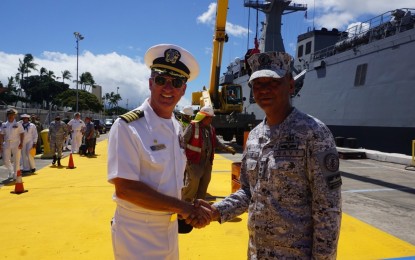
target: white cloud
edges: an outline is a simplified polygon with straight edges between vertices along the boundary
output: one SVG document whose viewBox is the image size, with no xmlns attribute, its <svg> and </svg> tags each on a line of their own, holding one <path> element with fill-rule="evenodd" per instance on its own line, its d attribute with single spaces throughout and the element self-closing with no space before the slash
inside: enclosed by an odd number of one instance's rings
<svg viewBox="0 0 415 260">
<path fill-rule="evenodd" d="M 413 0 L 400 0 L 397 5 L 397 1 L 381 0 L 306 0 L 296 2 L 306 3 L 308 7 L 308 19 L 312 19 L 312 15 L 315 7 L 315 21 L 316 28 L 322 27 L 331 28 L 346 29 L 350 23 L 363 22 L 366 20 L 359 20 L 364 16 L 368 19 L 385 12 L 400 8 L 409 7 L 413 6 Z"/>
<path fill-rule="evenodd" d="M 101 86 L 103 93 L 117 92 L 117 87 L 119 87 L 118 93 L 122 96 L 122 100 L 119 105 L 125 106 L 128 98 L 130 108 L 137 106 L 149 95 L 148 82 L 149 70 L 142 61 L 141 59 L 134 60 L 126 56 L 120 55 L 115 52 L 101 55 L 96 55 L 90 52 L 86 51 L 79 55 L 79 75 L 87 71 L 91 73 L 96 83 Z M 76 79 L 76 56 L 57 52 L 45 52 L 39 57 L 34 56 L 34 63 L 38 64 L 37 69 L 43 67 L 50 71 L 53 71 L 56 77 L 60 77 L 62 71 L 67 70 L 71 72 L 72 78 L 70 81 L 66 81 L 72 89 L 76 87 L 72 81 Z M 16 75 L 19 62 L 19 58 L 23 59 L 24 55 L 8 54 L 0 52 L 0 80 L 5 86 L 8 82 L 7 78 Z M 30 76 L 39 72 L 33 71 Z"/>
<path fill-rule="evenodd" d="M 216 13 L 216 9 L 217 5 L 216 3 L 212 3 L 208 5 L 208 10 L 197 17 L 197 22 L 199 23 L 208 25 L 213 27 L 215 25 Z M 248 29 L 242 26 L 233 24 L 227 21 L 225 29 L 227 34 L 232 36 L 239 37 L 245 37 L 248 33 Z"/>
<path fill-rule="evenodd" d="M 238 37 L 245 37 L 248 33 L 249 30 L 248 29 L 244 27 L 239 25 L 235 25 L 231 23 L 227 22 L 226 24 L 226 28 L 225 29 L 227 34 L 230 35 Z"/>
<path fill-rule="evenodd" d="M 148 79 L 150 72 L 143 62 L 141 58 L 133 59 L 115 52 L 99 55 L 95 55 L 87 50 L 79 55 L 79 76 L 84 72 L 90 72 L 94 78 L 95 82 L 102 87 L 102 94 L 116 92 L 119 86 L 118 92 L 123 99 L 118 104 L 125 108 L 128 100 L 128 108 L 133 109 L 142 103 L 149 95 Z M 53 71 L 56 77 L 61 77 L 64 70 L 69 70 L 72 76 L 71 80 L 64 81 L 74 89 L 77 87 L 73 81 L 76 77 L 76 55 L 69 55 L 57 52 L 45 52 L 39 57 L 34 56 L 34 63 L 38 64 L 37 69 L 44 67 L 49 71 Z M 24 54 L 7 54 L 0 51 L 0 80 L 5 86 L 8 82 L 8 77 L 15 76 L 19 65 L 19 59 L 23 60 Z M 187 98 L 183 97 L 177 106 L 182 107 L 191 103 Z M 28 75 L 34 75 L 39 72 L 33 71 Z"/>
<path fill-rule="evenodd" d="M 208 10 L 197 17 L 197 21 L 198 23 L 207 24 L 214 24 L 215 22 L 216 8 L 217 4 L 216 3 L 212 3 L 208 5 Z"/>
</svg>

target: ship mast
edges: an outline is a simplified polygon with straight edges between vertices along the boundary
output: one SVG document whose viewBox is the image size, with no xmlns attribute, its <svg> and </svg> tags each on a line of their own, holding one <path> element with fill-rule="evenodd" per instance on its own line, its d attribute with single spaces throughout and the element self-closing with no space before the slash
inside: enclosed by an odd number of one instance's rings
<svg viewBox="0 0 415 260">
<path fill-rule="evenodd" d="M 248 0 L 244 0 L 244 6 L 253 8 L 263 12 L 266 16 L 265 26 L 263 33 L 263 40 L 265 39 L 264 45 L 262 50 L 263 52 L 274 51 L 281 51 L 285 52 L 285 50 L 281 32 L 282 21 L 282 15 L 298 11 L 307 11 L 307 5 L 303 4 L 291 4 L 291 0 L 272 0 L 268 1 Z"/>
</svg>

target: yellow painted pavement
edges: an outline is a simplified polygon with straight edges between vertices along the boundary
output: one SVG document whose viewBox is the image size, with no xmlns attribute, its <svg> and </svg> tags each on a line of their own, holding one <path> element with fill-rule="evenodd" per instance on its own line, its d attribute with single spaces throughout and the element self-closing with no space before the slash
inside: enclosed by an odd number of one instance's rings
<svg viewBox="0 0 415 260">
<path fill-rule="evenodd" d="M 9 193 L 15 188 L 13 183 L 0 188 L 0 259 L 100 259 L 113 259 L 110 232 L 110 222 L 115 206 L 111 199 L 114 187 L 106 182 L 107 140 L 99 142 L 96 149 L 98 156 L 94 158 L 81 157 L 77 155 L 73 155 L 75 169 L 60 168 L 48 166 L 40 170 L 34 175 L 23 177 L 24 186 L 29 192 L 18 195 Z M 220 225 L 216 222 L 201 230 L 194 230 L 189 234 L 179 235 L 181 259 L 246 259 L 247 237 L 246 223 L 247 213 L 231 222 Z M 339 248 L 338 259 L 352 260 L 357 259 L 377 259 L 410 256 L 415 256 L 415 246 L 390 235 L 358 220 L 344 213 Z M 228 195 L 231 189 L 231 162 L 220 155 L 216 155 L 213 171 L 212 181 L 208 191 L 212 196 L 220 197 Z M 62 159 L 63 165 L 67 165 L 69 157 Z"/>
</svg>

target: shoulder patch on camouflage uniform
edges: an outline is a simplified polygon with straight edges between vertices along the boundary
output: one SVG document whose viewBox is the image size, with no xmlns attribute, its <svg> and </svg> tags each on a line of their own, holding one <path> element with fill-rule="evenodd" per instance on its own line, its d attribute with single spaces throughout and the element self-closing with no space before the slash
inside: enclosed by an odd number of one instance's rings
<svg viewBox="0 0 415 260">
<path fill-rule="evenodd" d="M 334 148 L 330 150 L 326 151 L 319 154 L 317 156 L 321 170 L 325 178 L 327 184 L 330 190 L 336 189 L 340 187 L 342 183 L 341 175 L 339 171 L 339 158 L 337 152 Z"/>
<path fill-rule="evenodd" d="M 137 120 L 142 117 L 144 117 L 144 112 L 140 110 L 133 110 L 124 114 L 119 116 L 119 117 L 127 123 L 129 123 L 133 121 Z"/>
</svg>

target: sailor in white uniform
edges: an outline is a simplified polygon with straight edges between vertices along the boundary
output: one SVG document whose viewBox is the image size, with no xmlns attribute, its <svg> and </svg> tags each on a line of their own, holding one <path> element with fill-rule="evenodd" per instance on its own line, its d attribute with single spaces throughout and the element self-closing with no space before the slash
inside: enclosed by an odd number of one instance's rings
<svg viewBox="0 0 415 260">
<path fill-rule="evenodd" d="M 74 153 L 78 153 L 79 151 L 79 147 L 81 146 L 82 142 L 82 138 L 83 134 L 81 130 L 85 128 L 85 123 L 81 120 L 81 116 L 79 112 L 76 112 L 73 119 L 72 119 L 68 122 L 69 130 L 71 134 L 72 138 L 71 143 L 71 152 Z"/>
<path fill-rule="evenodd" d="M 24 115 L 21 115 L 22 121 L 22 125 L 24 130 L 24 134 L 23 147 L 21 152 L 22 154 L 22 164 L 23 166 L 22 173 L 27 173 L 29 172 L 34 173 L 36 170 L 36 166 L 34 158 L 34 155 L 32 155 L 31 150 L 36 148 L 38 137 L 38 135 L 36 125 L 30 122 L 30 115 L 26 114 L 22 114 Z"/>
<path fill-rule="evenodd" d="M 190 53 L 178 46 L 163 44 L 154 46 L 148 50 L 145 56 L 145 62 L 151 69 L 151 77 L 149 81 L 151 94 L 149 98 L 138 108 L 123 115 L 114 122 L 109 135 L 108 150 L 108 180 L 115 185 L 114 199 L 117 205 L 112 225 L 112 238 L 115 259 L 179 259 L 178 246 L 178 232 L 177 215 L 186 218 L 192 215 L 198 215 L 201 219 L 210 217 L 210 211 L 202 206 L 196 207 L 187 202 L 181 201 L 181 191 L 183 184 L 183 177 L 186 161 L 184 146 L 182 139 L 182 127 L 174 116 L 173 111 L 177 103 L 184 94 L 186 89 L 186 82 L 195 78 L 198 73 L 198 64 Z"/>
<path fill-rule="evenodd" d="M 17 175 L 17 171 L 20 170 L 20 166 L 21 150 L 23 145 L 24 131 L 21 123 L 16 122 L 15 118 L 17 114 L 17 110 L 10 108 L 6 110 L 7 122 L 3 122 L 1 126 L 0 137 L 0 149 L 3 153 L 3 160 L 6 167 L 9 173 L 9 177 L 15 180 Z"/>
</svg>

